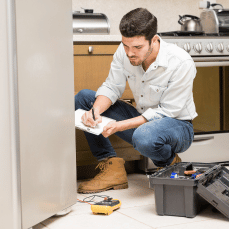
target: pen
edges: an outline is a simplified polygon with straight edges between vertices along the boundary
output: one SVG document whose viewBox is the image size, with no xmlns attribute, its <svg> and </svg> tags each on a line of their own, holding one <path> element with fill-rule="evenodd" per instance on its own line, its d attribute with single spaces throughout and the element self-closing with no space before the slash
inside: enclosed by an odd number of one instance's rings
<svg viewBox="0 0 229 229">
<path fill-rule="evenodd" d="M 94 110 L 93 103 L 91 103 L 92 105 L 92 113 L 93 119 L 95 122 L 95 117 Z"/>
</svg>

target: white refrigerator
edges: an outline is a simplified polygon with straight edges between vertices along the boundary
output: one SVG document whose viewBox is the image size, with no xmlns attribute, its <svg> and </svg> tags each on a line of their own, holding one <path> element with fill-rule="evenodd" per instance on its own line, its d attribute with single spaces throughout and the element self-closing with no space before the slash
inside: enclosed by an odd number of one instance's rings
<svg viewBox="0 0 229 229">
<path fill-rule="evenodd" d="M 75 204 L 77 200 L 76 191 L 76 163 L 74 109 L 74 83 L 73 60 L 72 0 L 1 0 L 0 13 L 0 224 L 3 229 L 25 229 L 30 228 L 49 217 Z"/>
</svg>

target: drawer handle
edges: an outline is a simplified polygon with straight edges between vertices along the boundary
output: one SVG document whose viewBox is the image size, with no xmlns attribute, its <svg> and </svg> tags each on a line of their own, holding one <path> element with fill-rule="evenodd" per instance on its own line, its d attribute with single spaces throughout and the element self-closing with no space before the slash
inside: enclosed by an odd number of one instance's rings
<svg viewBox="0 0 229 229">
<path fill-rule="evenodd" d="M 93 46 L 89 46 L 88 52 L 91 53 L 92 53 L 94 49 Z"/>
</svg>

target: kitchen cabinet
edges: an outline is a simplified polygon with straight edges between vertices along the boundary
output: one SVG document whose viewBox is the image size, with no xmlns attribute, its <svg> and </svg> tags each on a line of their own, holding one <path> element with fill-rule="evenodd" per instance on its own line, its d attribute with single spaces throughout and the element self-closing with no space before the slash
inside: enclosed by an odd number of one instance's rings
<svg viewBox="0 0 229 229">
<path fill-rule="evenodd" d="M 106 44 L 102 43 L 77 43 L 74 47 L 74 64 L 75 94 L 79 92 L 80 90 L 85 89 L 90 89 L 95 91 L 98 89 L 108 76 L 111 62 L 112 62 L 113 56 L 118 47 L 119 43 L 110 43 Z M 126 88 L 126 89 L 121 99 L 133 99 L 133 95 L 129 87 L 128 82 Z"/>
<path fill-rule="evenodd" d="M 96 91 L 106 79 L 109 73 L 110 67 L 113 57 L 113 55 L 117 49 L 119 44 L 118 42 L 105 42 L 107 43 L 91 42 L 80 42 L 74 43 L 74 73 L 75 85 L 74 83 L 75 94 L 84 89 L 90 89 Z M 77 165 L 80 166 L 94 164 L 98 162 L 93 156 L 91 152 L 85 137 L 84 133 L 80 130 L 76 129 L 76 141 Z M 118 137 L 114 135 L 109 138 L 112 144 L 116 151 L 118 156 L 123 158 L 127 161 L 138 160 L 143 159 L 139 152 L 134 149 L 129 143 L 127 143 Z M 122 99 L 133 101 L 133 95 L 127 82 L 126 89 L 122 97 Z"/>
</svg>

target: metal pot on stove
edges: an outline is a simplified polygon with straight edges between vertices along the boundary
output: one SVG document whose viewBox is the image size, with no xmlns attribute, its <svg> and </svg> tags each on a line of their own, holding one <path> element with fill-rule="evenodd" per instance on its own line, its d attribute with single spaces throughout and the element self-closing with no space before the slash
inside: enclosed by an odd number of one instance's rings
<svg viewBox="0 0 229 229">
<path fill-rule="evenodd" d="M 202 27 L 200 22 L 200 18 L 192 15 L 182 15 L 184 16 L 179 15 L 180 18 L 179 18 L 178 22 L 181 26 L 181 31 L 196 32 L 202 32 Z"/>
</svg>

